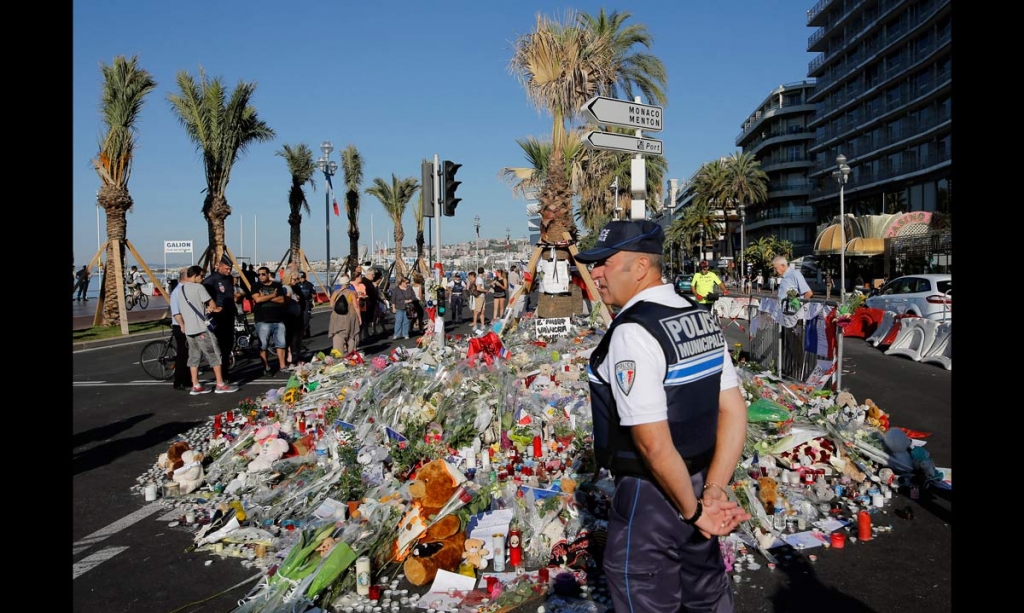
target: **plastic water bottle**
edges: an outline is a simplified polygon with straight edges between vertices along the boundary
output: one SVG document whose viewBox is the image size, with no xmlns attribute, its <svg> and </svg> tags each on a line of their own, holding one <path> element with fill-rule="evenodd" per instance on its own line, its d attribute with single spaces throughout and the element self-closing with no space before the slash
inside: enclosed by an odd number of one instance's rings
<svg viewBox="0 0 1024 613">
<path fill-rule="evenodd" d="M 318 465 L 325 466 L 329 463 L 329 450 L 324 440 L 320 439 L 315 446 L 315 452 Z"/>
</svg>

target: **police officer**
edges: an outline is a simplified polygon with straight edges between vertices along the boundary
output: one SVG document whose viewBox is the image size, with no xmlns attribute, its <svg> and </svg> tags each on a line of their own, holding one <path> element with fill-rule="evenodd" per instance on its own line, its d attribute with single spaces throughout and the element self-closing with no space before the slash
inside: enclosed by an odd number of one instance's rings
<svg viewBox="0 0 1024 613">
<path fill-rule="evenodd" d="M 222 377 L 225 382 L 230 382 L 229 371 L 232 361 L 235 331 L 234 327 L 237 311 L 236 302 L 237 298 L 234 280 L 231 274 L 232 264 L 230 257 L 225 252 L 218 263 L 215 271 L 205 278 L 203 283 L 214 302 L 221 310 L 210 315 L 215 324 L 214 334 L 223 360 L 222 367 Z"/>
<path fill-rule="evenodd" d="M 456 324 L 462 323 L 463 296 L 466 289 L 465 282 L 461 273 L 457 273 L 452 276 L 452 281 L 449 287 L 451 316 L 451 321 Z"/>
<path fill-rule="evenodd" d="M 578 255 L 576 261 L 589 265 L 603 303 L 621 308 L 589 361 L 595 456 L 601 466 L 610 470 L 615 479 L 603 566 L 616 612 L 697 610 L 724 613 L 734 611 L 733 595 L 716 536 L 727 534 L 751 516 L 727 497 L 726 490 L 741 455 L 745 437 L 747 413 L 724 336 L 709 312 L 661 281 L 664 232 L 657 223 L 644 221 L 611 221 L 600 233 L 594 248 Z"/>
</svg>

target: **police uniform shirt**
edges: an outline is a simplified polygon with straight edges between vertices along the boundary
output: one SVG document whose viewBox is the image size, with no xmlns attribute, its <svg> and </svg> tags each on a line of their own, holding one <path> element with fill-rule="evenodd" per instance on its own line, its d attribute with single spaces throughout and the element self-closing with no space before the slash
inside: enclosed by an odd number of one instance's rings
<svg viewBox="0 0 1024 613">
<path fill-rule="evenodd" d="M 624 374 L 628 378 L 626 385 L 610 384 L 621 423 L 624 427 L 667 420 L 667 401 L 664 382 L 667 370 L 666 358 L 658 341 L 641 325 L 634 323 L 622 323 L 615 329 L 609 344 L 607 356 L 598 369 L 600 375 L 605 381 L 616 382 L 616 365 L 622 362 L 632 362 L 632 373 Z M 688 307 L 693 303 L 677 294 L 671 285 L 664 284 L 641 291 L 623 306 L 623 311 L 641 300 L 673 307 Z M 739 386 L 737 374 L 726 345 L 723 349 L 725 356 L 720 385 L 720 391 Z"/>
<path fill-rule="evenodd" d="M 213 299 L 215 304 L 224 310 L 220 312 L 220 316 L 234 315 L 237 310 L 234 300 L 235 298 L 235 289 L 233 276 L 227 275 L 223 275 L 215 271 L 204 279 L 203 284 Z"/>
</svg>

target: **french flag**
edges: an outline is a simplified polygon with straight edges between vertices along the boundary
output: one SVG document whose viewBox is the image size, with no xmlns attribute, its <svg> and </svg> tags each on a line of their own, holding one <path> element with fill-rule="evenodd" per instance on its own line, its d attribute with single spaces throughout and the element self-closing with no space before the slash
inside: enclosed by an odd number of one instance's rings
<svg viewBox="0 0 1024 613">
<path fill-rule="evenodd" d="M 529 425 L 532 423 L 532 419 L 530 415 L 525 410 L 524 406 L 520 405 L 516 410 L 514 414 L 513 420 L 516 424 L 521 425 Z"/>
<path fill-rule="evenodd" d="M 385 431 L 388 438 L 393 441 L 397 443 L 407 443 L 408 439 L 401 434 L 395 430 L 389 427 L 385 426 Z"/>
<path fill-rule="evenodd" d="M 510 352 L 507 348 L 503 347 L 499 351 L 498 355 L 501 359 L 505 359 L 506 360 L 510 357 L 511 353 Z"/>
<path fill-rule="evenodd" d="M 340 216 L 340 211 L 333 188 L 333 185 L 329 174 L 325 174 L 326 178 L 329 188 L 330 195 L 333 202 L 333 208 L 335 216 Z"/>
</svg>

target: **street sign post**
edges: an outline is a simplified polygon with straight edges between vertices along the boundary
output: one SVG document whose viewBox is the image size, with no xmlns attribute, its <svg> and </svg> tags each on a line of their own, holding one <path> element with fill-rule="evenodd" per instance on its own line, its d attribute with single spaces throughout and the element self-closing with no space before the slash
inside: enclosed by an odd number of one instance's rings
<svg viewBox="0 0 1024 613">
<path fill-rule="evenodd" d="M 659 140 L 635 137 L 636 136 L 599 131 L 590 131 L 584 137 L 584 145 L 589 149 L 620 151 L 644 155 L 663 155 L 663 143 Z"/>
<path fill-rule="evenodd" d="M 582 108 L 585 113 L 597 123 L 650 131 L 661 131 L 663 127 L 663 107 L 642 104 L 635 102 L 600 96 L 595 96 L 587 101 Z"/>
</svg>

